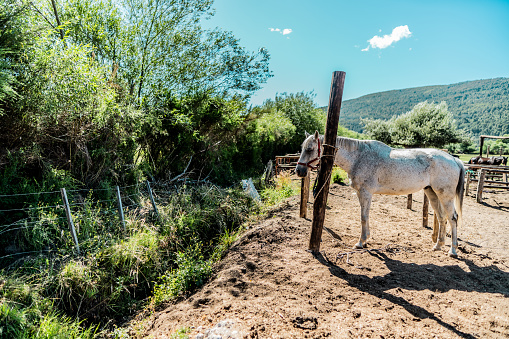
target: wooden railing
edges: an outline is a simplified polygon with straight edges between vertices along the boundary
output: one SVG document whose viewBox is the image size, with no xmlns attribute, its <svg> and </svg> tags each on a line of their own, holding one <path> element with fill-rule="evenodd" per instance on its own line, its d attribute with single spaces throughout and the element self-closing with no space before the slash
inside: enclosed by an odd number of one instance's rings
<svg viewBox="0 0 509 339">
<path fill-rule="evenodd" d="M 476 164 L 465 164 L 467 171 L 465 194 L 467 196 L 472 182 L 477 182 L 476 199 L 478 203 L 482 203 L 482 197 L 483 191 L 487 188 L 509 190 L 509 182 L 508 178 L 509 174 L 509 166 L 480 165 Z"/>
</svg>

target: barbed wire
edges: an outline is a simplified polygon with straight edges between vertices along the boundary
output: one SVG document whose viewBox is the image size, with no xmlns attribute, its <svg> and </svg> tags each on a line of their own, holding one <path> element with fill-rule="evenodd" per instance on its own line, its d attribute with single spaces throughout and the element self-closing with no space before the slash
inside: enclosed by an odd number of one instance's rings
<svg viewBox="0 0 509 339">
<path fill-rule="evenodd" d="M 51 194 L 60 193 L 60 191 L 50 191 L 44 192 L 45 191 L 41 192 L 26 193 L 8 194 L 0 195 L 0 198 L 8 197 L 23 196 L 35 195 L 46 194 Z"/>
<path fill-rule="evenodd" d="M 19 211 L 23 211 L 38 210 L 52 208 L 61 208 L 65 206 L 61 205 L 55 205 L 53 206 L 47 206 L 29 207 L 24 208 L 8 209 L 0 210 L 0 212 L 4 212 Z"/>
</svg>

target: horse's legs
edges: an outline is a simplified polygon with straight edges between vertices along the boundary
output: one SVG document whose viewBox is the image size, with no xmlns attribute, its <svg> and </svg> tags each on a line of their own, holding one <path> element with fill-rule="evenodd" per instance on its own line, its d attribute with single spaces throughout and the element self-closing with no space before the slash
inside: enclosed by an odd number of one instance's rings
<svg viewBox="0 0 509 339">
<path fill-rule="evenodd" d="M 361 235 L 358 243 L 353 248 L 361 249 L 365 245 L 368 238 L 370 234 L 369 227 L 369 212 L 372 198 L 372 194 L 365 189 L 357 190 L 357 195 L 360 203 L 361 209 Z"/>
<path fill-rule="evenodd" d="M 445 242 L 447 216 L 438 197 L 434 191 L 429 187 L 424 189 L 425 194 L 427 195 L 431 205 L 433 209 L 437 216 L 439 223 L 439 229 L 433 229 L 433 241 L 436 241 L 435 245 L 432 250 L 439 251 Z M 436 236 L 438 232 L 438 237 Z"/>
<path fill-rule="evenodd" d="M 457 225 L 458 215 L 455 210 L 454 203 L 454 198 L 446 201 L 442 201 L 442 205 L 447 215 L 449 222 L 451 226 L 451 236 L 452 240 L 451 247 L 448 253 L 450 256 L 456 258 L 457 254 L 456 250 L 458 246 L 457 237 Z"/>
</svg>

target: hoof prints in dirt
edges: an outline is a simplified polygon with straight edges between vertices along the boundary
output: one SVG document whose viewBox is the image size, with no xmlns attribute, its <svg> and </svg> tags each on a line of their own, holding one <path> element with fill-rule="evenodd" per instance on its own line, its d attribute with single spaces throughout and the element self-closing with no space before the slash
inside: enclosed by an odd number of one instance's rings
<svg viewBox="0 0 509 339">
<path fill-rule="evenodd" d="M 318 324 L 318 322 L 317 318 L 313 317 L 296 317 L 296 318 L 292 320 L 293 325 L 298 328 L 305 329 L 313 330 L 317 328 Z"/>
</svg>

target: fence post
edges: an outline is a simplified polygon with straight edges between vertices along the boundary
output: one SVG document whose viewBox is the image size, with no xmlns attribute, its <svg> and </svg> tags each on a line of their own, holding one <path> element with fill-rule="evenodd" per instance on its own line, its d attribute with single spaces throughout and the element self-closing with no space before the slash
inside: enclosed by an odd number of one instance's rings
<svg viewBox="0 0 509 339">
<path fill-rule="evenodd" d="M 78 256 L 80 253 L 79 245 L 75 229 L 73 222 L 69 204 L 65 188 L 61 188 L 61 193 L 63 201 L 67 219 L 72 237 L 75 244 L 76 246 Z"/>
<path fill-rule="evenodd" d="M 407 209 L 411 209 L 412 207 L 412 194 L 408 194 L 407 199 Z"/>
<path fill-rule="evenodd" d="M 118 209 L 119 215 L 121 219 L 124 232 L 126 230 L 125 223 L 124 215 L 123 210 L 121 196 L 119 186 L 116 186 L 116 190 L 118 203 Z"/>
<path fill-rule="evenodd" d="M 310 171 L 308 171 L 306 177 L 302 178 L 301 187 L 301 194 L 300 213 L 300 217 L 302 218 L 306 218 L 307 216 L 307 205 L 309 198 L 310 175 Z"/>
<path fill-rule="evenodd" d="M 157 207 L 154 200 L 150 184 L 148 180 L 146 182 L 148 191 L 149 193 L 149 197 L 151 201 L 152 205 L 157 216 L 158 218 L 159 216 L 159 215 Z"/>
<path fill-rule="evenodd" d="M 478 183 L 476 195 L 476 199 L 478 203 L 482 203 L 482 194 L 484 187 L 484 182 L 486 174 L 486 170 L 484 169 L 479 169 L 480 174 L 478 176 Z"/>
<path fill-rule="evenodd" d="M 467 174 L 466 182 L 464 195 L 467 196 L 468 196 L 470 183 L 471 181 L 471 173 L 473 173 L 469 170 L 468 169 Z"/>
<path fill-rule="evenodd" d="M 317 186 L 318 192 L 315 198 L 313 208 L 313 218 L 312 227 L 309 245 L 309 250 L 315 253 L 319 252 L 322 232 L 325 216 L 325 212 L 330 182 L 330 176 L 334 161 L 335 149 L 340 111 L 344 86 L 344 82 L 346 73 L 339 71 L 335 71 L 332 78 L 325 133 L 324 138 L 324 149 L 317 181 Z M 330 147 L 325 147 L 326 144 Z"/>
</svg>

